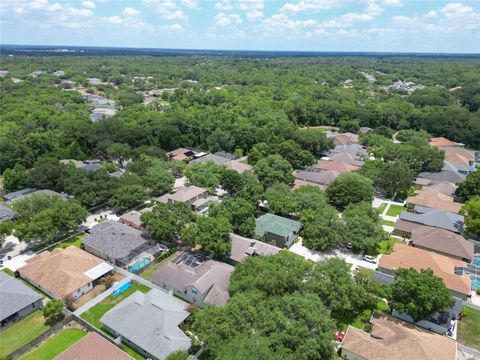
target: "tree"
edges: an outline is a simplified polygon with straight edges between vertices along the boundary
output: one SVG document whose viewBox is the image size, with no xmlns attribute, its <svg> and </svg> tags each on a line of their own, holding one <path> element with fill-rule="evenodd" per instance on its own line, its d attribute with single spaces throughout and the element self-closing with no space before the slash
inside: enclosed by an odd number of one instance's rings
<svg viewBox="0 0 480 360">
<path fill-rule="evenodd" d="M 167 356 L 166 360 L 187 360 L 189 359 L 189 355 L 187 351 L 178 350 L 176 351 L 171 353 Z"/>
<path fill-rule="evenodd" d="M 302 217 L 302 222 L 304 223 L 304 227 L 301 232 L 304 241 L 304 245 L 309 248 L 319 251 L 322 251 L 331 246 L 339 244 L 343 239 L 342 235 L 344 231 L 344 226 L 340 221 L 337 211 L 329 205 L 325 205 L 323 208 L 316 211 L 310 210 L 305 211 Z"/>
<path fill-rule="evenodd" d="M 209 207 L 209 217 L 224 217 L 228 219 L 233 228 L 234 232 L 246 237 L 252 237 L 255 229 L 255 216 L 254 218 L 255 209 L 253 205 L 245 199 L 239 198 L 228 198 L 218 205 L 213 205 Z"/>
<path fill-rule="evenodd" d="M 300 211 L 304 212 L 307 210 L 320 210 L 328 206 L 327 199 L 324 193 L 316 186 L 308 185 L 304 185 L 294 190 L 291 194 L 292 198 L 295 203 Z"/>
<path fill-rule="evenodd" d="M 303 149 L 308 151 L 315 156 L 320 157 L 333 147 L 331 140 L 327 138 L 326 133 L 320 129 L 307 129 L 305 130 L 298 130 L 295 134 L 295 140 Z"/>
<path fill-rule="evenodd" d="M 185 175 L 189 181 L 193 184 L 197 186 L 206 188 L 213 189 L 219 186 L 221 181 L 222 175 L 225 170 L 225 168 L 212 162 L 205 163 L 197 163 L 187 166 L 185 170 Z"/>
<path fill-rule="evenodd" d="M 474 197 L 469 200 L 465 204 L 462 209 L 462 213 L 466 215 L 465 220 L 465 224 L 467 233 L 473 234 L 478 237 L 480 237 L 480 197 Z"/>
<path fill-rule="evenodd" d="M 274 352 L 271 348 L 271 342 L 269 338 L 255 334 L 242 334 L 234 337 L 229 341 L 221 345 L 217 351 L 218 355 L 215 357 L 218 359 L 243 360 L 247 359 L 256 360 L 279 360 L 284 358 L 279 354 Z"/>
<path fill-rule="evenodd" d="M 283 183 L 277 183 L 268 188 L 263 197 L 268 202 L 268 208 L 269 212 L 282 216 L 288 216 L 293 213 L 299 210 L 299 208 L 294 200 L 289 186 Z"/>
<path fill-rule="evenodd" d="M 357 173 L 345 173 L 338 176 L 328 187 L 326 191 L 330 203 L 336 207 L 343 209 L 351 203 L 370 202 L 373 200 L 373 185 L 371 180 Z"/>
<path fill-rule="evenodd" d="M 314 293 L 318 296 L 329 310 L 334 318 L 340 322 L 347 319 L 352 319 L 365 310 L 374 308 L 377 300 L 371 293 L 353 278 L 350 273 L 350 269 L 351 265 L 346 263 L 343 259 L 337 258 L 331 258 L 320 262 L 315 265 L 305 284 L 307 291 Z"/>
<path fill-rule="evenodd" d="M 293 168 L 297 169 L 302 168 L 313 165 L 315 162 L 315 158 L 310 152 L 306 150 L 302 150 L 300 146 L 295 141 L 291 140 L 287 140 L 279 144 L 275 147 L 274 151 L 281 156 L 291 164 Z"/>
<path fill-rule="evenodd" d="M 172 204 L 158 204 L 149 212 L 143 213 L 141 216 L 141 224 L 154 239 L 158 241 L 172 241 L 177 237 L 184 226 L 194 220 L 194 216 L 190 208 L 184 203 L 176 202 Z"/>
<path fill-rule="evenodd" d="M 130 145 L 129 144 L 121 143 L 113 143 L 108 147 L 106 151 L 109 158 L 109 159 L 114 160 L 118 160 L 119 163 L 122 168 L 124 164 L 124 161 L 128 159 L 132 154 L 132 149 Z"/>
<path fill-rule="evenodd" d="M 466 180 L 460 183 L 456 191 L 456 195 L 460 196 L 466 199 L 469 199 L 476 196 L 480 196 L 480 169 L 475 170 L 477 171 L 471 173 L 467 175 Z M 5 178 L 4 183 L 5 185 Z"/>
<path fill-rule="evenodd" d="M 292 168 L 289 162 L 284 159 L 278 155 L 270 155 L 266 157 L 259 160 L 254 166 L 254 171 L 257 175 L 261 183 L 267 188 L 276 183 L 281 183 L 290 184 L 294 178 L 292 174 Z"/>
<path fill-rule="evenodd" d="M 409 168 L 407 164 L 402 161 L 383 162 L 379 160 L 374 160 L 372 161 L 367 161 L 360 170 L 361 174 L 371 179 L 376 187 L 384 192 L 387 197 L 393 197 L 399 193 L 406 194 L 412 185 L 413 175 L 413 171 Z"/>
<path fill-rule="evenodd" d="M 37 160 L 34 166 L 30 171 L 30 175 L 28 177 L 30 186 L 35 188 L 42 189 L 48 189 L 56 191 L 63 191 L 63 186 L 62 181 L 64 177 L 66 167 L 62 164 L 55 158 L 48 157 L 44 157 Z"/>
<path fill-rule="evenodd" d="M 42 312 L 47 324 L 52 325 L 56 323 L 62 319 L 64 317 L 62 312 L 64 307 L 62 301 L 58 300 L 49 300 L 42 309 Z"/>
<path fill-rule="evenodd" d="M 115 192 L 110 200 L 110 204 L 116 207 L 121 210 L 125 210 L 133 207 L 141 203 L 147 197 L 147 193 L 143 186 L 139 185 L 125 185 L 118 188 Z"/>
<path fill-rule="evenodd" d="M 66 231 L 71 230 L 76 228 L 86 219 L 87 213 L 86 209 L 76 200 L 59 200 L 54 203 L 52 207 L 43 212 L 48 212 L 51 217 L 51 221 L 58 229 L 62 231 Z"/>
<path fill-rule="evenodd" d="M 347 207 L 343 213 L 344 226 L 343 229 L 343 238 L 345 242 L 350 242 L 355 250 L 373 251 L 385 237 L 383 229 L 380 222 L 380 218 L 377 211 L 371 207 L 371 203 L 360 203 L 358 204 L 352 204 Z"/>
<path fill-rule="evenodd" d="M 241 174 L 236 171 L 228 169 L 225 169 L 220 177 L 220 184 L 224 190 L 228 192 L 230 195 L 234 196 L 242 189 L 244 185 L 244 181 Z"/>
<path fill-rule="evenodd" d="M 407 313 L 416 322 L 427 319 L 438 311 L 443 309 L 448 308 L 454 304 L 454 299 L 445 285 L 442 279 L 434 275 L 432 269 L 423 269 L 418 272 L 414 269 L 397 269 L 395 276 L 395 280 L 392 286 L 392 307 L 400 313 Z"/>
<path fill-rule="evenodd" d="M 254 290 L 259 290 L 269 296 L 273 296 L 288 293 L 292 293 L 301 289 L 303 280 L 312 268 L 312 264 L 295 254 L 287 251 L 282 251 L 273 256 L 255 257 L 250 257 L 244 261 L 236 265 L 235 270 L 231 277 L 229 287 L 229 292 L 232 296 L 239 292 L 244 292 Z"/>
<path fill-rule="evenodd" d="M 144 183 L 147 188 L 149 188 L 152 195 L 157 196 L 162 195 L 170 191 L 172 188 L 175 180 L 172 174 L 161 164 L 157 164 L 149 168 L 144 178 Z"/>
<path fill-rule="evenodd" d="M 14 168 L 6 169 L 3 173 L 3 190 L 8 193 L 20 190 L 27 187 L 29 180 L 29 174 L 26 170 L 24 166 L 17 163 Z"/>
<path fill-rule="evenodd" d="M 341 132 L 345 132 L 358 133 L 360 128 L 359 122 L 354 120 L 342 120 L 339 122 L 340 130 Z"/>
<path fill-rule="evenodd" d="M 231 246 L 230 233 L 234 230 L 226 217 L 220 217 L 219 218 L 198 216 L 196 222 L 181 231 L 182 239 L 188 244 L 193 247 L 200 246 L 203 253 L 221 260 L 225 260 L 230 256 Z"/>
</svg>

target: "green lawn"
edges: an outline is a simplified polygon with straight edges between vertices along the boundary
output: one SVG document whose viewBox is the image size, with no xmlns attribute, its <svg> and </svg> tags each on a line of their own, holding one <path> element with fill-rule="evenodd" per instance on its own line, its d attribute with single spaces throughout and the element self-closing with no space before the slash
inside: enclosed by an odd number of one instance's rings
<svg viewBox="0 0 480 360">
<path fill-rule="evenodd" d="M 137 352 L 133 349 L 122 343 L 120 346 L 120 347 L 122 350 L 133 358 L 137 360 L 144 360 L 145 358 L 145 357 Z"/>
<path fill-rule="evenodd" d="M 371 252 L 373 255 L 384 254 L 390 254 L 396 242 L 400 242 L 400 240 L 397 240 L 393 238 L 389 238 L 384 240 L 379 243 L 376 250 Z"/>
<path fill-rule="evenodd" d="M 149 281 L 152 281 L 152 277 L 153 273 L 165 263 L 172 260 L 173 258 L 176 254 L 176 252 L 173 253 L 173 254 L 149 267 L 143 272 L 138 275 L 141 277 Z"/>
<path fill-rule="evenodd" d="M 407 209 L 404 207 L 400 205 L 397 205 L 391 204 L 387 211 L 386 215 L 391 216 L 399 216 L 402 211 L 406 211 Z"/>
<path fill-rule="evenodd" d="M 476 310 L 470 307 L 466 306 L 464 308 L 464 316 L 462 320 L 458 321 L 458 328 L 457 341 L 462 344 L 480 350 L 480 310 Z"/>
<path fill-rule="evenodd" d="M 395 227 L 396 223 L 396 222 L 386 220 L 382 220 L 381 223 L 383 225 L 388 226 Z"/>
<path fill-rule="evenodd" d="M 31 314 L 0 333 L 0 359 L 5 359 L 7 355 L 25 345 L 49 329 L 49 326 L 45 325 L 45 320 L 40 309 Z"/>
<path fill-rule="evenodd" d="M 81 248 L 80 247 L 82 243 L 82 239 L 87 235 L 83 233 L 79 233 L 81 234 L 77 234 L 67 239 L 63 242 L 54 247 L 59 248 L 60 248 L 64 249 L 69 246 L 73 245 L 79 248 Z"/>
<path fill-rule="evenodd" d="M 382 214 L 387 206 L 389 204 L 387 203 L 382 203 L 380 207 L 377 208 L 377 209 L 379 212 L 379 214 Z"/>
<path fill-rule="evenodd" d="M 85 331 L 79 329 L 75 329 L 67 329 L 57 333 L 38 346 L 38 347 L 21 358 L 21 359 L 26 360 L 49 359 L 53 359 L 71 346 L 77 342 L 86 335 Z"/>
<path fill-rule="evenodd" d="M 100 322 L 100 318 L 108 311 L 123 300 L 138 290 L 144 293 L 146 293 L 152 289 L 142 284 L 132 282 L 132 286 L 120 295 L 116 297 L 112 295 L 109 296 L 101 302 L 82 314 L 81 318 L 87 321 L 91 324 L 101 330 L 102 326 Z"/>
</svg>

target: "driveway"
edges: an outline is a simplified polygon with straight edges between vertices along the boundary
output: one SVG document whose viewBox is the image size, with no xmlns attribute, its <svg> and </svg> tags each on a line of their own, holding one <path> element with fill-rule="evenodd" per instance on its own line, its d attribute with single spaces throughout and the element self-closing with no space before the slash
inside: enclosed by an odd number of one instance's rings
<svg viewBox="0 0 480 360">
<path fill-rule="evenodd" d="M 9 235 L 5 237 L 5 242 L 3 246 L 0 250 L 0 258 L 5 261 L 7 261 L 8 257 L 9 256 L 13 258 L 15 256 L 21 253 L 27 246 L 28 245 L 24 242 L 20 242 L 18 238 L 17 237 L 12 235 Z"/>
<path fill-rule="evenodd" d="M 88 216 L 87 217 L 84 223 L 82 223 L 80 227 L 86 228 L 90 228 L 97 224 L 99 223 L 95 220 L 101 218 L 99 217 L 105 218 L 105 217 L 109 220 L 119 221 L 119 217 L 116 215 L 110 210 L 105 210 L 107 211 L 102 211 L 98 213 L 92 214 Z"/>
</svg>

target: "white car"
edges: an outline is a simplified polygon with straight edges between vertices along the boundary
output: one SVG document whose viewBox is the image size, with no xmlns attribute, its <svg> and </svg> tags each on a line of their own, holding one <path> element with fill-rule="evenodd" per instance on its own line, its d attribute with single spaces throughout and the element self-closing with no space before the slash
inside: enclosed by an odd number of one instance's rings
<svg viewBox="0 0 480 360">
<path fill-rule="evenodd" d="M 377 260 L 373 257 L 369 255 L 365 255 L 364 257 L 363 255 L 363 260 L 366 261 L 370 263 L 376 264 L 377 262 Z"/>
</svg>

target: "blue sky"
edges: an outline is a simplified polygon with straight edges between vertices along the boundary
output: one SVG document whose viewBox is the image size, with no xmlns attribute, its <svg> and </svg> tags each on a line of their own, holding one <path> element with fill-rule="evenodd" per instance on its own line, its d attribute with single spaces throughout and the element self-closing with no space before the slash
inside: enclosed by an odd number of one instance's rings
<svg viewBox="0 0 480 360">
<path fill-rule="evenodd" d="M 208 1 L 192 0 L 1 0 L 0 5 L 0 41 L 4 44 L 119 46 L 132 47 L 215 49 L 287 50 L 331 51 L 452 52 L 480 53 L 480 0 L 455 1 L 417 0 L 215 0 Z"/>
</svg>

